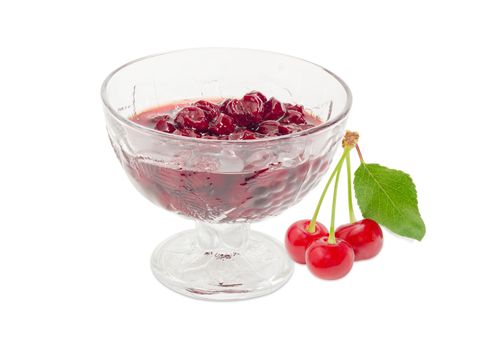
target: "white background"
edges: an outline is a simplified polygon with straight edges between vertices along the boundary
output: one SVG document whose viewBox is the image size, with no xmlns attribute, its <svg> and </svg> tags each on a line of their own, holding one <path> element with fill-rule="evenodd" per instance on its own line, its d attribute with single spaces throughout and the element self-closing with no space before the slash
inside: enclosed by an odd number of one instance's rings
<svg viewBox="0 0 483 350">
<path fill-rule="evenodd" d="M 480 172 L 483 80 L 482 14 L 477 1 L 330 1 L 217 1 L 156 1 L 121 2 L 13 1 L 1 5 L 0 124 L 0 349 L 224 349 L 271 348 L 367 349 L 482 348 L 482 283 L 481 176 Z M 352 87 L 354 102 L 348 126 L 359 131 L 366 161 L 403 169 L 412 175 L 419 191 L 420 210 L 427 224 L 427 235 L 421 243 L 402 239 L 386 232 L 384 249 L 376 259 L 356 264 L 348 277 L 332 283 L 315 279 L 303 266 L 297 266 L 292 280 L 276 294 L 244 302 L 218 303 L 193 300 L 164 289 L 150 273 L 149 257 L 156 244 L 175 232 L 192 226 L 191 222 L 155 207 L 136 192 L 120 168 L 106 136 L 99 92 L 102 80 L 110 71 L 133 58 L 168 50 L 203 46 L 227 46 L 257 48 L 290 54 L 316 62 L 339 74 Z M 310 217 L 322 185 L 283 215 L 254 226 L 282 240 L 285 228 L 296 219 Z M 328 221 L 328 207 L 324 207 L 321 220 Z M 339 223 L 347 219 L 347 213 L 341 209 Z"/>
</svg>

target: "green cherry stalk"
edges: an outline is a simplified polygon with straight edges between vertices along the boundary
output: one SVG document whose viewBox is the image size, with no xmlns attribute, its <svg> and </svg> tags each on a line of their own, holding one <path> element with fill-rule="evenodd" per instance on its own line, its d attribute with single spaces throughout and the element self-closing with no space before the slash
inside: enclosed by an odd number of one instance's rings
<svg viewBox="0 0 483 350">
<path fill-rule="evenodd" d="M 350 156 L 350 152 L 357 143 L 359 136 L 357 132 L 353 132 L 347 131 L 342 142 L 344 150 L 342 155 L 337 163 L 326 184 L 316 207 L 314 214 L 310 223 L 307 229 L 307 233 L 314 233 L 318 215 L 322 204 L 329 187 L 335 176 L 336 180 L 334 187 L 334 192 L 332 204 L 332 208 L 331 223 L 329 234 L 329 243 L 335 243 L 335 217 L 337 190 L 340 174 L 343 165 L 347 160 Z M 348 164 L 348 170 L 350 173 L 350 164 Z M 353 209 L 350 209 L 352 213 L 353 216 Z M 352 207 L 352 203 L 350 203 L 351 208 Z"/>
</svg>

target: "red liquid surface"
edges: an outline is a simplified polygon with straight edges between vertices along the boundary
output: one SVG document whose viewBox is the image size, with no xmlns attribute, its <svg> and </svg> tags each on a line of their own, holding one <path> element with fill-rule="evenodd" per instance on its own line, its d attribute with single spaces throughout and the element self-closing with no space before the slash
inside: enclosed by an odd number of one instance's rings
<svg viewBox="0 0 483 350">
<path fill-rule="evenodd" d="M 204 171 L 185 170 L 182 165 L 167 167 L 142 157 L 137 157 L 124 153 L 120 156 L 127 158 L 122 163 L 133 181 L 141 192 L 155 203 L 165 208 L 196 219 L 215 222 L 236 222 L 255 221 L 271 215 L 276 215 L 296 202 L 315 186 L 329 165 L 323 156 L 304 161 L 301 154 L 288 165 L 279 163 L 264 163 L 257 160 L 255 165 L 248 162 L 243 163 L 243 169 L 237 172 L 220 172 L 208 165 L 199 167 Z M 135 122 L 154 129 L 156 116 L 164 114 L 174 116 L 183 106 L 178 103 L 163 106 L 143 112 L 130 118 Z M 321 122 L 307 113 L 308 125 L 312 126 Z"/>
</svg>

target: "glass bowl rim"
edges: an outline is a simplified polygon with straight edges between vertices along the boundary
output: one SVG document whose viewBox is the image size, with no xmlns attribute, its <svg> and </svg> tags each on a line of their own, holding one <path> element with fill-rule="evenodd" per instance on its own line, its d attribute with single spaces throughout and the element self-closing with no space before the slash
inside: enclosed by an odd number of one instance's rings
<svg viewBox="0 0 483 350">
<path fill-rule="evenodd" d="M 293 138 L 297 138 L 317 133 L 334 126 L 338 124 L 345 119 L 352 106 L 352 94 L 350 89 L 346 83 L 339 77 L 329 70 L 313 62 L 294 56 L 266 50 L 228 47 L 200 47 L 198 48 L 190 48 L 175 50 L 144 56 L 130 61 L 117 68 L 108 75 L 103 82 L 101 88 L 101 98 L 104 106 L 118 122 L 136 130 L 157 138 L 166 138 L 185 142 L 229 144 L 253 144 L 263 142 L 267 143 L 283 141 Z M 107 94 L 107 87 L 114 75 L 123 69 L 136 63 L 156 57 L 166 55 L 180 53 L 188 51 L 201 51 L 204 50 L 239 50 L 281 56 L 303 62 L 311 65 L 326 72 L 340 84 L 344 90 L 346 95 L 346 100 L 342 111 L 328 121 L 308 129 L 290 134 L 257 139 L 243 140 L 224 140 L 212 139 L 194 138 L 157 131 L 141 125 L 119 114 L 109 102 Z"/>
</svg>

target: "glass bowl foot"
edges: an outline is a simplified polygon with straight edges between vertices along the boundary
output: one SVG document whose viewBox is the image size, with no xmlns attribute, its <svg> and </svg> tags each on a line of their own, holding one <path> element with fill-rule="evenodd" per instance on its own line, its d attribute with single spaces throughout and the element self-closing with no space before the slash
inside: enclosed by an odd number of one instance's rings
<svg viewBox="0 0 483 350">
<path fill-rule="evenodd" d="M 253 298 L 271 293 L 284 285 L 290 278 L 293 272 L 293 264 L 287 255 L 283 246 L 275 239 L 262 233 L 251 230 L 247 224 L 209 224 L 199 223 L 196 229 L 180 232 L 160 244 L 153 253 L 151 261 L 152 270 L 156 278 L 165 286 L 181 294 L 195 298 L 210 300 L 237 300 Z"/>
</svg>

